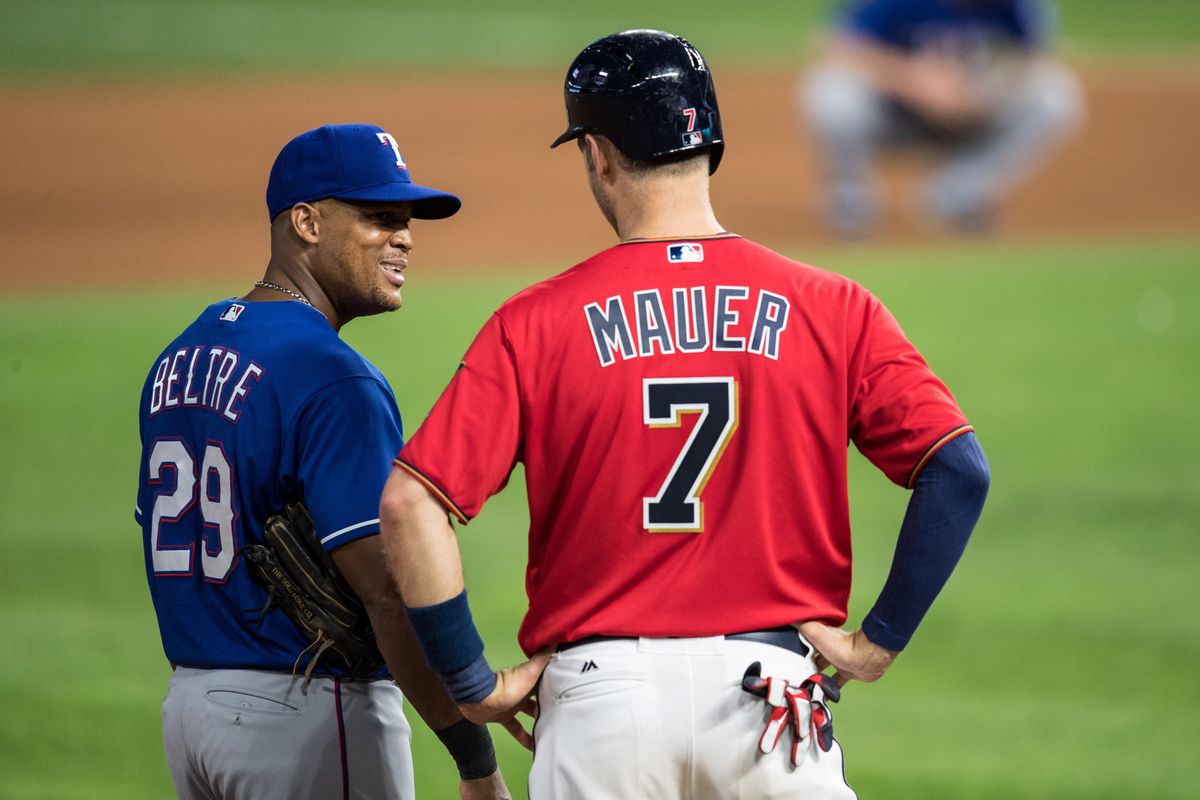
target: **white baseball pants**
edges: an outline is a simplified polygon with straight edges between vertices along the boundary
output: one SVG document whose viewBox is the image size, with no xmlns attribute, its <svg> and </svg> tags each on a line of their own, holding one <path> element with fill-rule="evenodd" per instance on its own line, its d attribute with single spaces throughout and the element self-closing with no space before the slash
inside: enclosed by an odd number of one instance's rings
<svg viewBox="0 0 1200 800">
<path fill-rule="evenodd" d="M 853 800 L 856 796 L 845 782 L 840 744 L 823 753 L 809 737 L 798 767 L 791 765 L 791 732 L 786 732 L 773 752 L 763 755 L 757 747 L 771 710 L 765 701 L 740 689 L 743 676 L 751 662 L 761 661 L 763 675 L 780 677 L 798 685 L 816 671 L 812 659 L 770 644 L 709 637 L 685 639 L 610 639 L 574 646 L 556 653 L 544 673 L 538 691 L 540 713 L 535 728 L 535 752 L 530 779 L 530 800 L 756 800 L 760 798 L 803 798 L 807 800 Z"/>
</svg>

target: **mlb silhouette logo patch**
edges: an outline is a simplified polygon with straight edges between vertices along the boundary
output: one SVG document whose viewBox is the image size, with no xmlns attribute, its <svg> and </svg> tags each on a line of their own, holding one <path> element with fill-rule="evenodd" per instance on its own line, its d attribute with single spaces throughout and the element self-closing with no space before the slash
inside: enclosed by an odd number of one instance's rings
<svg viewBox="0 0 1200 800">
<path fill-rule="evenodd" d="M 691 146 L 703 144 L 703 134 L 699 131 L 691 131 L 683 134 L 682 138 L 684 146 Z"/>
<path fill-rule="evenodd" d="M 224 321 L 235 322 L 244 310 L 246 306 L 234 303 L 220 316 L 220 320 Z"/>
<path fill-rule="evenodd" d="M 703 246 L 698 243 L 677 243 L 668 246 L 668 260 L 672 263 L 691 263 L 702 262 L 704 259 Z"/>
</svg>

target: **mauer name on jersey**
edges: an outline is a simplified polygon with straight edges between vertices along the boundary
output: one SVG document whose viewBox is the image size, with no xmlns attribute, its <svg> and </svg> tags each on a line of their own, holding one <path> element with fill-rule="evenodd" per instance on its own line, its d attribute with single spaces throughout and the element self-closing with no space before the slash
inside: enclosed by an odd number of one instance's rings
<svg viewBox="0 0 1200 800">
<path fill-rule="evenodd" d="M 194 346 L 181 348 L 164 356 L 156 367 L 149 402 L 149 414 L 153 415 L 165 410 L 189 408 L 202 408 L 213 411 L 226 420 L 236 424 L 242 411 L 241 405 L 264 373 L 264 368 L 252 362 L 243 363 L 239 352 L 220 346 Z"/>
<path fill-rule="evenodd" d="M 665 291 L 650 289 L 633 292 L 631 297 L 612 296 L 602 303 L 592 302 L 583 308 L 601 366 L 609 366 L 615 362 L 618 353 L 623 360 L 640 357 L 709 351 L 748 352 L 778 360 L 781 333 L 785 330 L 790 307 L 787 298 L 766 290 L 757 290 L 752 301 L 751 288 L 743 286 L 712 286 L 711 298 L 707 287 L 669 289 L 669 297 L 664 298 Z"/>
</svg>

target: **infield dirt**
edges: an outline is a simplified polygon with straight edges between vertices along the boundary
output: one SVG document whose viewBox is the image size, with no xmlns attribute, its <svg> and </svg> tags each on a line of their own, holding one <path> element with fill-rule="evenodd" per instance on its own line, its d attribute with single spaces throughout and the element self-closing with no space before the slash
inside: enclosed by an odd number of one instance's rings
<svg viewBox="0 0 1200 800">
<path fill-rule="evenodd" d="M 461 215 L 446 223 L 416 223 L 413 269 L 564 268 L 614 241 L 592 204 L 575 148 L 547 149 L 564 124 L 558 73 L 494 71 L 475 77 L 398 71 L 328 77 L 150 81 L 145 83 L 0 84 L 6 124 L 0 127 L 0 242 L 0 293 L 135 284 L 161 285 L 204 277 L 247 279 L 266 262 L 268 245 L 263 191 L 276 151 L 294 134 L 327 122 L 375 122 L 394 132 L 417 181 L 459 193 L 466 201 Z M 1104 66 L 1083 70 L 1089 108 L 1086 129 L 1008 200 L 1002 210 L 1001 235 L 1009 239 L 1110 238 L 1126 235 L 1196 235 L 1200 225 L 1200 73 L 1192 68 Z M 718 81 L 729 148 L 714 182 L 715 209 L 727 228 L 789 253 L 832 242 L 821 226 L 815 162 L 796 118 L 794 74 L 730 74 Z M 878 240 L 901 242 L 939 239 L 915 213 L 916 163 L 893 161 L 885 165 L 888 212 Z"/>
</svg>

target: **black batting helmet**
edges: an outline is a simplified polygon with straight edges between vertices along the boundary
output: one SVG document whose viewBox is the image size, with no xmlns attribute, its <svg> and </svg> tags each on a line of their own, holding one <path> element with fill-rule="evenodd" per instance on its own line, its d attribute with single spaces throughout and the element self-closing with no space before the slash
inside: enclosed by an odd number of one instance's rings
<svg viewBox="0 0 1200 800">
<path fill-rule="evenodd" d="M 587 46 L 571 64 L 564 82 L 568 129 L 551 144 L 552 148 L 588 133 L 603 135 L 630 159 L 650 162 L 665 156 L 708 147 L 710 155 L 710 174 L 716 171 L 723 153 L 724 140 L 714 86 L 707 64 L 694 46 L 681 37 L 658 30 L 631 30 L 604 37 Z"/>
</svg>

